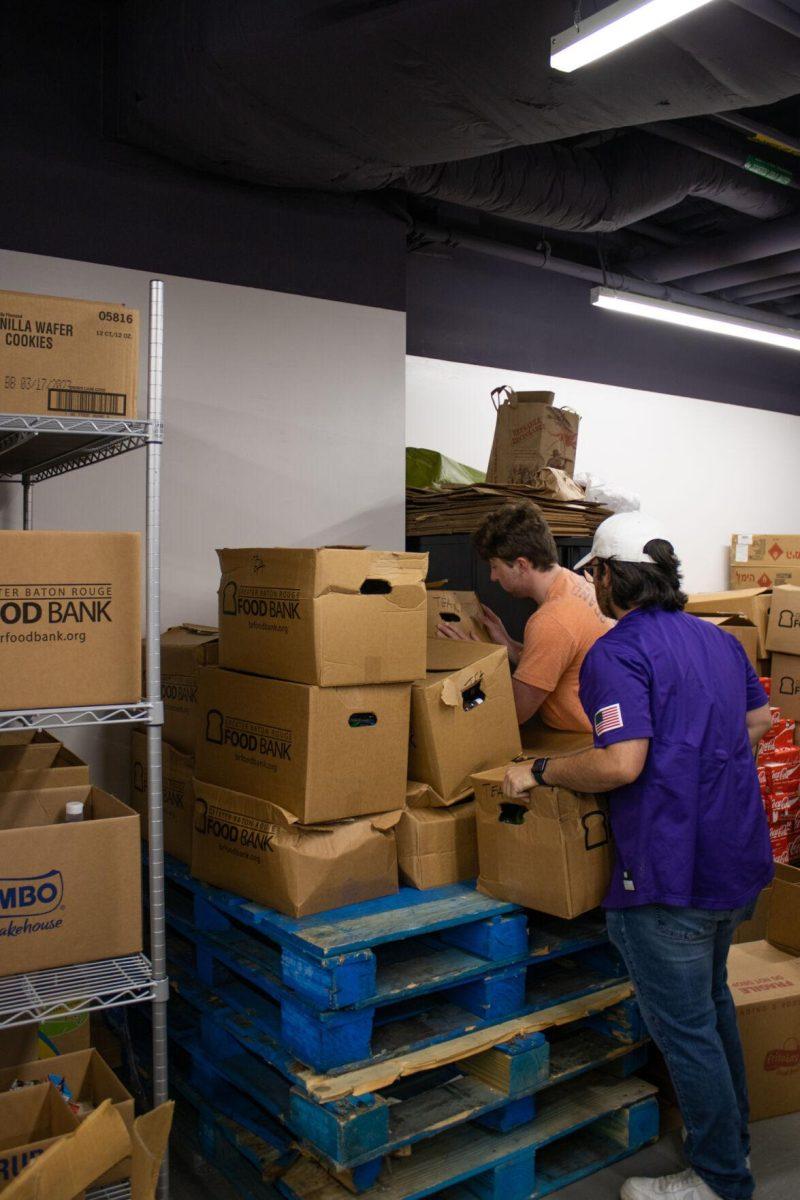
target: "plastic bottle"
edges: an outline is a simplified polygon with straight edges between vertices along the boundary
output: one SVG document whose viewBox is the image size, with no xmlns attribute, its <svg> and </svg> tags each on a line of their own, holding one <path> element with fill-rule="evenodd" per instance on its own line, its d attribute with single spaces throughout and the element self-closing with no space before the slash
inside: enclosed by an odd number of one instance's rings
<svg viewBox="0 0 800 1200">
<path fill-rule="evenodd" d="M 73 823 L 82 822 L 84 818 L 84 802 L 79 800 L 71 800 L 66 803 L 65 823 Z"/>
</svg>

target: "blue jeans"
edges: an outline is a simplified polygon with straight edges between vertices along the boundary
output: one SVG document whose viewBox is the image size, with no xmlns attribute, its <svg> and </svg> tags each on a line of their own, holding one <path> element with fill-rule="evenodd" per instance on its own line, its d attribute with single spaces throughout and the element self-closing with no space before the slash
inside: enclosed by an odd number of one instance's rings
<svg viewBox="0 0 800 1200">
<path fill-rule="evenodd" d="M 755 1184 L 745 1161 L 749 1151 L 749 1104 L 745 1068 L 733 1001 L 727 982 L 727 957 L 736 926 L 751 915 L 753 906 L 731 911 L 718 911 L 648 905 L 607 911 L 608 934 L 622 956 L 634 984 L 643 1018 L 669 1069 L 687 1131 L 686 1154 L 692 1167 L 722 1200 L 751 1200 Z"/>
</svg>

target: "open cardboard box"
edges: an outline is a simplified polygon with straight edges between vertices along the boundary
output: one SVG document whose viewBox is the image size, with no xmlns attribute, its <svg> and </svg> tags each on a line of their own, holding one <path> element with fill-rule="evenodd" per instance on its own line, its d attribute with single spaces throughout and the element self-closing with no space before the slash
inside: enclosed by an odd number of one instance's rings
<svg viewBox="0 0 800 1200">
<path fill-rule="evenodd" d="M 12 732 L 0 735 L 0 772 L 8 772 L 24 770 L 43 770 L 52 767 L 62 747 L 62 743 L 46 730 Z"/>
<path fill-rule="evenodd" d="M 0 793 L 88 785 L 90 781 L 89 767 L 78 756 L 58 742 L 50 766 L 14 768 L 6 768 L 2 766 L 3 754 L 0 750 Z M 37 748 L 35 743 L 24 748 L 28 752 Z M 45 744 L 38 748 L 49 751 L 49 745 Z"/>
<path fill-rule="evenodd" d="M 766 641 L 771 602 L 770 585 L 709 593 L 690 594 L 685 610 L 692 614 L 739 614 L 755 625 L 758 633 L 758 658 L 763 659 L 767 654 Z"/>
<path fill-rule="evenodd" d="M 134 1121 L 134 1102 L 131 1095 L 95 1049 L 89 1049 L 42 1060 L 28 1062 L 0 1069 L 0 1095 L 7 1092 L 15 1080 L 46 1084 L 53 1075 L 63 1078 L 74 1100 L 89 1101 L 96 1110 L 104 1100 L 110 1100 L 131 1131 Z M 123 1160 L 103 1176 L 99 1184 L 106 1185 L 129 1178 L 131 1165 L 129 1160 Z"/>
<path fill-rule="evenodd" d="M 432 639 L 439 637 L 438 628 L 440 624 L 450 625 L 468 637 L 483 642 L 491 642 L 485 625 L 481 605 L 476 593 L 469 591 L 453 591 L 437 588 L 429 588 L 427 595 L 427 638 Z"/>
<path fill-rule="evenodd" d="M 747 618 L 738 614 L 695 614 L 703 621 L 713 624 L 738 640 L 742 645 L 753 668 L 758 672 L 759 648 L 759 632 L 756 626 Z"/>
<path fill-rule="evenodd" d="M 409 781 L 406 794 L 406 809 L 401 815 L 396 830 L 398 865 L 401 881 L 420 890 L 471 880 L 477 876 L 476 806 L 472 794 L 446 803 L 426 784 Z"/>
<path fill-rule="evenodd" d="M 3 1194 L 3 1200 L 82 1200 L 85 1191 L 121 1162 L 131 1158 L 131 1200 L 155 1200 L 157 1180 L 168 1142 L 175 1104 L 169 1102 L 137 1119 L 130 1131 L 117 1108 L 108 1100 L 75 1128 L 60 1135 L 10 1182 Z M 52 1085 L 48 1085 L 62 1109 L 76 1122 Z M 7 1096 L 24 1096 L 37 1089 L 26 1089 Z"/>
<path fill-rule="evenodd" d="M 164 706 L 163 740 L 185 754 L 194 755 L 200 720 L 200 711 L 198 697 L 198 672 L 202 667 L 216 665 L 218 658 L 218 630 L 214 627 L 185 623 L 165 630 L 160 639 L 161 659 L 161 696 Z"/>
<path fill-rule="evenodd" d="M 758 1120 L 800 1110 L 800 869 L 779 865 L 766 902 L 766 938 L 732 946 L 728 960 L 728 974 L 744 1050 L 751 1104 L 751 1120 Z"/>
</svg>

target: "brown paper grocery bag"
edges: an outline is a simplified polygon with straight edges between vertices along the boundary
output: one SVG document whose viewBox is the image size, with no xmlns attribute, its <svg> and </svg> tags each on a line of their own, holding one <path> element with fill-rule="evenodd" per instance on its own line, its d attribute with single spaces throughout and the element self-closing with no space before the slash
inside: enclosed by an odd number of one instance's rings
<svg viewBox="0 0 800 1200">
<path fill-rule="evenodd" d="M 516 392 L 504 385 L 493 390 L 491 396 L 496 412 L 495 433 L 487 473 L 487 483 L 535 485 L 536 473 L 547 466 L 563 471 L 571 477 L 574 472 L 580 416 L 571 410 L 553 406 L 554 392 Z"/>
</svg>

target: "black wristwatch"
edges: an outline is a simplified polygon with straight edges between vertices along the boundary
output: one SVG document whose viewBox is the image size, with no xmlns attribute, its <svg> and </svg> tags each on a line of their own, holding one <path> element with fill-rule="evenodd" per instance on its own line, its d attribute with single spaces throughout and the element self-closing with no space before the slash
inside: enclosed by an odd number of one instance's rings
<svg viewBox="0 0 800 1200">
<path fill-rule="evenodd" d="M 548 786 L 545 781 L 544 774 L 549 763 L 549 758 L 545 757 L 536 759 L 533 763 L 531 769 L 532 776 L 538 786 Z"/>
</svg>

